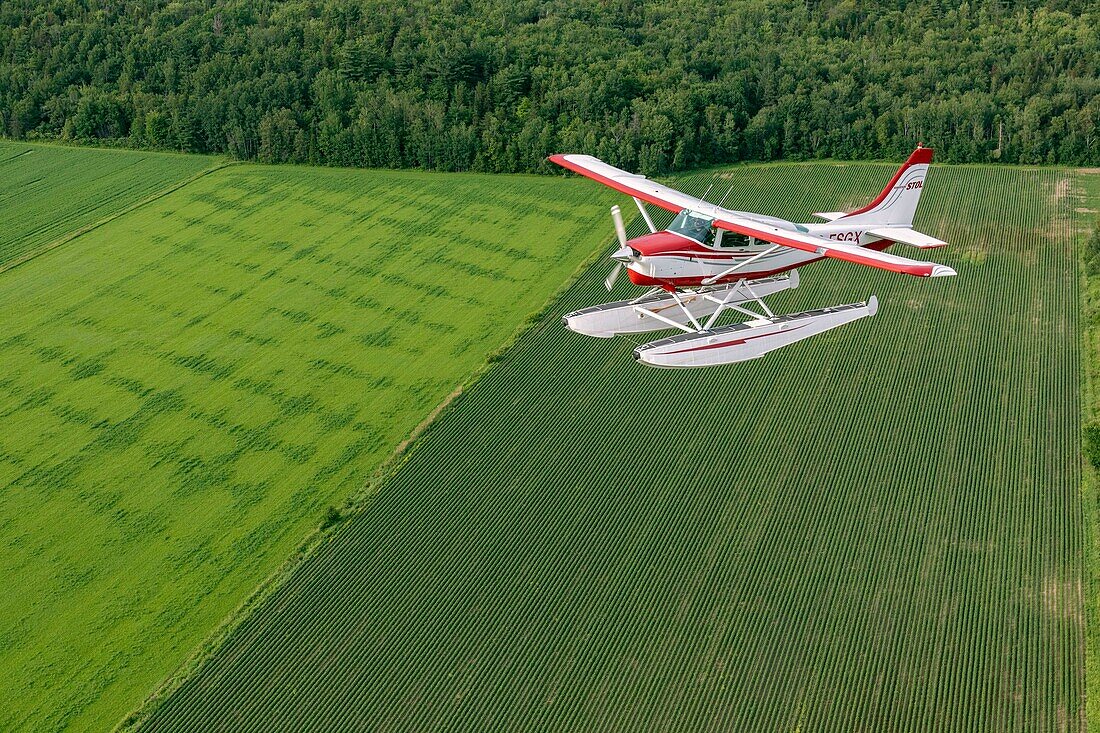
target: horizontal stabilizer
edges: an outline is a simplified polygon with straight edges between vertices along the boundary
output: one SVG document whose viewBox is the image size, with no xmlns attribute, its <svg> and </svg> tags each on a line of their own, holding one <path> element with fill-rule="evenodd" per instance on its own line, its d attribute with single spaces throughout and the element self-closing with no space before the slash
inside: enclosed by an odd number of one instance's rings
<svg viewBox="0 0 1100 733">
<path fill-rule="evenodd" d="M 842 217 L 845 216 L 845 212 L 816 212 L 812 215 L 828 221 L 833 221 Z"/>
<path fill-rule="evenodd" d="M 869 233 L 875 236 L 925 249 L 946 246 L 945 242 L 907 227 L 881 227 L 873 229 L 869 229 Z"/>
</svg>

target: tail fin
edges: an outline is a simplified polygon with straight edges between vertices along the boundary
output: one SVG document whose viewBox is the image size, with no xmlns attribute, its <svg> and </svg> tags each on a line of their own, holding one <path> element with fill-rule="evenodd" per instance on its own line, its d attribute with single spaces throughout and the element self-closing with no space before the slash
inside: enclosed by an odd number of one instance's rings
<svg viewBox="0 0 1100 733">
<path fill-rule="evenodd" d="M 885 226 L 911 226 L 919 200 L 926 175 L 934 153 L 932 149 L 919 145 L 898 170 L 882 192 L 868 205 L 837 219 L 846 223 Z"/>
</svg>

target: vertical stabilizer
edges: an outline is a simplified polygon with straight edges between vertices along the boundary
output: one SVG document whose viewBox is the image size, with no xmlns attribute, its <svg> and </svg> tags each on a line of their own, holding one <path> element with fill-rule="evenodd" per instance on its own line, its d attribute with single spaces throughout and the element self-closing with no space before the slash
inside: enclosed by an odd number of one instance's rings
<svg viewBox="0 0 1100 733">
<path fill-rule="evenodd" d="M 880 226 L 911 226 L 934 151 L 919 145 L 898 170 L 882 192 L 869 205 L 844 215 L 836 220 L 844 223 L 861 224 Z"/>
</svg>

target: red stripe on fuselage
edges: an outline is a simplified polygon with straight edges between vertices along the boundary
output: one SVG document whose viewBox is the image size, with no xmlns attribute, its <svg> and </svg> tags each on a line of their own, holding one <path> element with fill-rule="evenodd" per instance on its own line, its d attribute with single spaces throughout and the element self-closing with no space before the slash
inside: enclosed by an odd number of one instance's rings
<svg viewBox="0 0 1100 733">
<path fill-rule="evenodd" d="M 669 278 L 655 278 L 639 273 L 627 267 L 627 275 L 632 283 L 639 286 L 650 287 L 680 288 L 701 287 L 708 276 Z M 748 271 L 738 270 L 710 284 L 721 284 L 732 283 L 742 279 L 749 280 L 773 276 L 781 274 L 827 258 L 818 256 L 794 264 L 776 268 Z M 885 239 L 868 244 L 864 248 L 869 250 L 882 251 L 895 243 L 891 240 Z M 768 257 L 759 261 L 760 265 L 766 265 Z"/>
<path fill-rule="evenodd" d="M 632 283 L 636 285 L 650 287 L 656 286 L 677 288 L 688 287 L 699 287 L 703 285 L 703 280 L 707 280 L 709 276 L 662 278 L 655 278 L 639 273 L 628 267 L 627 274 Z M 710 284 L 722 284 L 735 282 L 741 280 L 759 279 L 783 273 L 823 259 L 823 257 L 816 257 L 810 260 L 805 260 L 796 264 L 782 267 L 750 272 L 738 270 Z"/>
</svg>

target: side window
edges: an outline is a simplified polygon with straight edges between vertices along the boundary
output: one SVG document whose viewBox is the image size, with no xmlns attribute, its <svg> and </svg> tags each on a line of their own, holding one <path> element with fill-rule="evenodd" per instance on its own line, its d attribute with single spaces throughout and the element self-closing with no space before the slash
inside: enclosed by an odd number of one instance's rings
<svg viewBox="0 0 1100 733">
<path fill-rule="evenodd" d="M 750 246 L 751 242 L 750 238 L 744 235 L 730 231 L 726 231 L 723 235 L 721 242 L 721 248 L 741 248 Z"/>
</svg>

